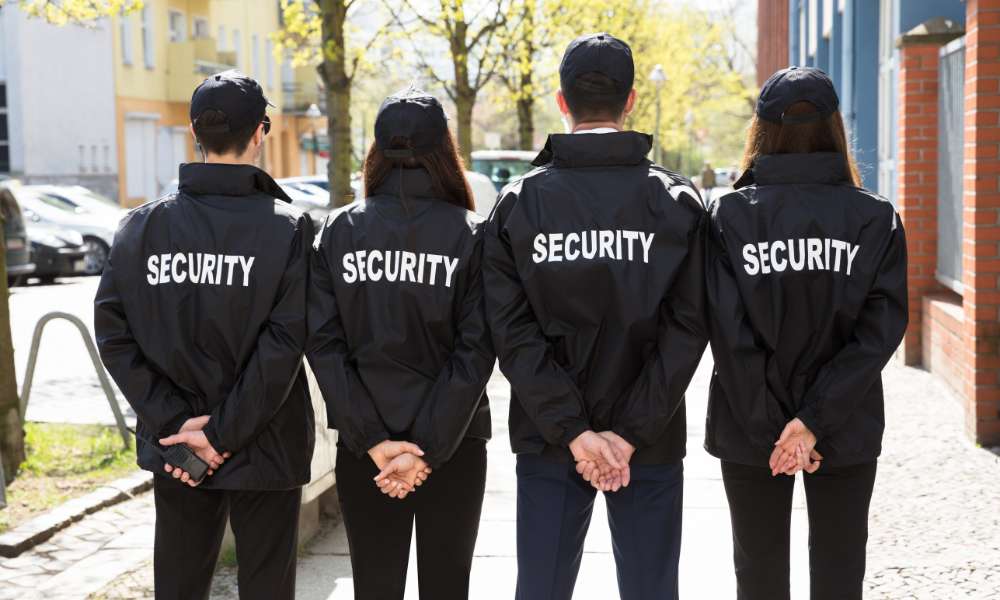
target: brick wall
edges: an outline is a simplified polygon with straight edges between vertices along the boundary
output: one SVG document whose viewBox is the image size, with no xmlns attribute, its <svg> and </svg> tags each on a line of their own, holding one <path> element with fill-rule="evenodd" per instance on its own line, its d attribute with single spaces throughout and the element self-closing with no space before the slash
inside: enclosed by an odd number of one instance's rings
<svg viewBox="0 0 1000 600">
<path fill-rule="evenodd" d="M 923 333 L 922 360 L 924 367 L 945 381 L 958 397 L 962 397 L 964 393 L 964 315 L 961 297 L 950 291 L 943 292 L 922 298 L 922 321 L 921 325 Z"/>
<path fill-rule="evenodd" d="M 967 0 L 966 13 L 965 123 L 963 244 L 964 371 L 964 395 L 968 403 L 967 422 L 970 434 L 983 445 L 1000 445 L 1000 0 Z"/>
<path fill-rule="evenodd" d="M 897 166 L 898 188 L 897 196 L 899 213 L 906 229 L 908 260 L 909 325 L 900 350 L 904 364 L 917 365 L 922 362 L 923 310 L 922 298 L 941 289 L 935 278 L 937 255 L 938 149 L 938 124 L 939 42 L 926 42 L 918 37 L 903 40 L 900 50 L 898 109 L 898 161 Z"/>
<path fill-rule="evenodd" d="M 776 71 L 787 66 L 789 61 L 789 0 L 758 0 L 757 72 L 757 86 L 761 87 L 768 77 Z"/>
</svg>

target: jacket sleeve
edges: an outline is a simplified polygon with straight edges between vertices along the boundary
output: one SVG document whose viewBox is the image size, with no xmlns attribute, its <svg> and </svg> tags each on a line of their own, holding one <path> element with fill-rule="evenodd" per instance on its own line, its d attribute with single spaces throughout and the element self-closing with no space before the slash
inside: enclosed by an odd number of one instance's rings
<svg viewBox="0 0 1000 600">
<path fill-rule="evenodd" d="M 117 248 L 114 244 L 101 278 L 95 299 L 94 323 L 96 340 L 100 355 L 105 366 L 144 426 L 155 436 L 164 437 L 176 433 L 184 422 L 194 415 L 184 393 L 171 380 L 148 361 L 132 333 L 117 281 L 114 264 L 117 257 Z"/>
<path fill-rule="evenodd" d="M 469 275 L 460 308 L 458 330 L 452 355 L 439 375 L 429 395 L 424 401 L 413 427 L 413 441 L 425 451 L 424 459 L 435 468 L 447 462 L 458 447 L 478 407 L 493 369 L 495 357 L 486 320 L 482 275 L 482 237 L 481 230 L 469 263 Z"/>
<path fill-rule="evenodd" d="M 554 358 L 552 346 L 545 336 L 533 312 L 518 274 L 511 246 L 502 225 L 498 205 L 487 226 L 484 253 L 484 278 L 487 312 L 494 345 L 498 355 L 501 370 L 510 382 L 518 400 L 528 416 L 534 423 L 547 443 L 554 446 L 566 446 L 580 434 L 590 429 L 581 394 L 570 377 Z M 505 200 L 515 199 L 509 193 Z"/>
<path fill-rule="evenodd" d="M 260 433 L 283 405 L 300 370 L 307 335 L 306 316 L 306 300 L 309 272 L 309 258 L 313 236 L 313 224 L 307 214 L 299 218 L 289 254 L 289 258 L 281 277 L 276 298 L 267 321 L 258 335 L 256 346 L 226 399 L 216 407 L 205 430 L 205 435 L 216 451 L 239 451 Z"/>
<path fill-rule="evenodd" d="M 897 215 L 893 212 L 891 234 L 877 267 L 873 283 L 858 317 L 850 340 L 818 373 L 814 383 L 807 391 L 798 416 L 819 440 L 835 432 L 846 423 L 854 409 L 880 377 L 883 369 L 903 338 L 908 321 L 907 278 L 907 262 L 905 233 Z"/>
<path fill-rule="evenodd" d="M 340 439 L 347 449 L 359 457 L 363 457 L 369 449 L 390 437 L 370 395 L 353 364 L 334 290 L 333 275 L 328 258 L 331 227 L 327 224 L 313 254 L 308 307 L 308 317 L 310 334 L 306 352 L 326 404 L 329 426 L 338 430 Z"/>
<path fill-rule="evenodd" d="M 717 376 L 732 415 L 747 436 L 753 446 L 770 450 L 788 419 L 784 415 L 779 402 L 771 393 L 766 382 L 767 350 L 758 345 L 738 287 L 735 272 L 723 238 L 713 223 L 707 237 L 706 278 L 706 297 L 710 340 Z"/>
<path fill-rule="evenodd" d="M 619 401 L 612 430 L 638 449 L 655 444 L 662 436 L 683 400 L 684 394 L 699 363 L 707 342 L 704 308 L 704 222 L 704 210 L 698 207 L 694 225 L 688 234 L 688 252 L 670 289 L 660 305 L 657 344 L 641 370 L 639 375 Z"/>
</svg>

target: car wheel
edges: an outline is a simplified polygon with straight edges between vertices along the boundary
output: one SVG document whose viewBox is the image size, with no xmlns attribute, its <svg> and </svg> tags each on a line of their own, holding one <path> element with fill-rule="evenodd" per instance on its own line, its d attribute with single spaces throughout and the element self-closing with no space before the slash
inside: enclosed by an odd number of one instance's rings
<svg viewBox="0 0 1000 600">
<path fill-rule="evenodd" d="M 89 275 L 97 275 L 102 273 L 108 258 L 109 247 L 102 241 L 96 238 L 90 237 L 84 237 L 84 244 L 85 251 L 84 260 L 84 274 Z"/>
<path fill-rule="evenodd" d="M 43 275 L 37 277 L 40 285 L 52 285 L 55 281 L 55 275 Z"/>
</svg>

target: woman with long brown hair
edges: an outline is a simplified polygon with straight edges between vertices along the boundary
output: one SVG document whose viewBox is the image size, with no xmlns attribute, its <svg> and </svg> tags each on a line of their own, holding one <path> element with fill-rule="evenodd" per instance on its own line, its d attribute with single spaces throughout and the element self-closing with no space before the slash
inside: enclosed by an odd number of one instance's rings
<svg viewBox="0 0 1000 600">
<path fill-rule="evenodd" d="M 795 473 L 804 471 L 809 521 L 811 598 L 847 600 L 862 598 L 868 513 L 884 425 L 881 371 L 901 340 L 907 324 L 906 247 L 903 227 L 890 203 L 863 188 L 851 154 L 832 81 L 819 69 L 790 67 L 774 74 L 763 86 L 749 131 L 741 178 L 733 191 L 711 207 L 707 278 L 712 352 L 716 362 L 711 382 L 705 448 L 720 460 L 731 516 L 739 600 L 789 599 L 789 529 Z"/>
<path fill-rule="evenodd" d="M 330 215 L 320 235 L 313 258 L 308 318 L 311 336 L 306 352 L 327 405 L 329 426 L 339 431 L 336 476 L 352 561 L 356 599 L 403 599 L 411 536 L 416 525 L 420 597 L 449 600 L 466 598 L 486 478 L 486 442 L 490 436 L 490 417 L 485 388 L 495 360 L 486 325 L 481 277 L 482 219 L 475 214 L 472 195 L 441 105 L 431 96 L 411 88 L 385 99 L 375 122 L 375 140 L 364 162 L 364 198 Z"/>
</svg>

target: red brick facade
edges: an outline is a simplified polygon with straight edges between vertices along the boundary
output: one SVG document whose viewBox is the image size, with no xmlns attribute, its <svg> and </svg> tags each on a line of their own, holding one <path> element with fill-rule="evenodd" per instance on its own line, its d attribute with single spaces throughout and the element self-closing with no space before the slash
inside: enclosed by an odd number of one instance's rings
<svg viewBox="0 0 1000 600">
<path fill-rule="evenodd" d="M 757 77 L 757 84 L 760 88 L 768 77 L 776 71 L 789 65 L 789 0 L 758 0 Z"/>
<path fill-rule="evenodd" d="M 967 423 L 969 431 L 981 444 L 1000 444 L 1000 0 L 967 0 L 966 30 L 964 193 L 963 239 L 963 269 L 964 355 L 965 361 L 964 396 L 967 403 Z"/>
<path fill-rule="evenodd" d="M 908 247 L 909 326 L 900 350 L 905 365 L 919 365 L 922 361 L 923 298 L 942 289 L 935 277 L 937 258 L 938 146 L 938 123 L 939 43 L 910 42 L 900 47 L 899 92 L 898 168 L 898 209 L 906 228 Z"/>
</svg>

